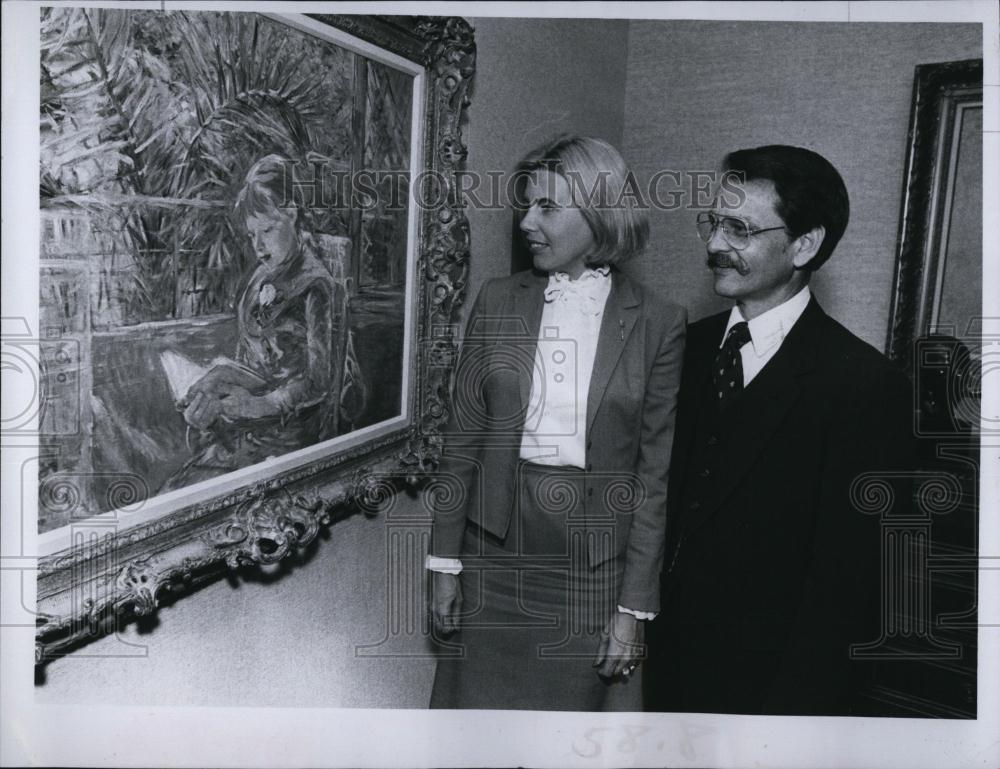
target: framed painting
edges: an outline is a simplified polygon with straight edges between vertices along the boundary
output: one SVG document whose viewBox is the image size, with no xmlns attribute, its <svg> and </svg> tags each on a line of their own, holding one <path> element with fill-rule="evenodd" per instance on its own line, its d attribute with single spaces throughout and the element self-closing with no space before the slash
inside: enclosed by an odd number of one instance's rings
<svg viewBox="0 0 1000 769">
<path fill-rule="evenodd" d="M 922 471 L 949 481 L 955 503 L 946 516 L 925 498 L 921 499 L 926 531 L 917 550 L 926 570 L 926 607 L 934 607 L 933 636 L 936 647 L 913 653 L 911 666 L 885 665 L 883 680 L 871 695 L 882 702 L 900 702 L 915 715 L 945 718 L 975 718 L 983 704 L 977 697 L 979 605 L 980 521 L 981 446 L 983 377 L 988 339 L 983 326 L 983 211 L 984 159 L 982 58 L 916 65 L 907 141 L 895 271 L 886 352 L 913 380 L 915 403 L 913 431 Z"/>
<path fill-rule="evenodd" d="M 979 325 L 982 312 L 982 196 L 983 66 L 981 58 L 921 65 L 916 68 L 910 118 L 892 302 L 886 346 L 887 354 L 912 375 L 921 364 L 913 358 L 922 338 L 982 333 Z"/>
<path fill-rule="evenodd" d="M 39 565 L 36 663 L 42 663 L 129 617 L 152 613 L 165 593 L 184 593 L 227 566 L 273 563 L 309 544 L 330 522 L 372 506 L 402 483 L 417 484 L 437 460 L 440 428 L 447 413 L 456 310 L 464 298 L 469 234 L 454 176 L 464 165 L 463 124 L 476 57 L 471 28 L 461 19 L 130 10 L 62 7 L 41 9 L 40 202 L 37 464 Z"/>
</svg>

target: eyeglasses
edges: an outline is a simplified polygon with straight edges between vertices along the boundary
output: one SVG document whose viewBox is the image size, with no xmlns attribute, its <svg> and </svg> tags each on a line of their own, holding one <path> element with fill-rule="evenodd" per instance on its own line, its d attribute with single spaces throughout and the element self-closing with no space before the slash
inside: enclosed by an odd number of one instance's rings
<svg viewBox="0 0 1000 769">
<path fill-rule="evenodd" d="M 752 229 L 746 221 L 735 217 L 723 216 L 718 216 L 710 212 L 701 212 L 696 219 L 696 225 L 699 237 L 706 243 L 710 241 L 717 229 L 721 228 L 724 239 L 734 250 L 742 250 L 748 247 L 752 236 L 769 231 L 780 230 L 787 230 L 786 226 L 779 226 L 756 229 Z"/>
</svg>

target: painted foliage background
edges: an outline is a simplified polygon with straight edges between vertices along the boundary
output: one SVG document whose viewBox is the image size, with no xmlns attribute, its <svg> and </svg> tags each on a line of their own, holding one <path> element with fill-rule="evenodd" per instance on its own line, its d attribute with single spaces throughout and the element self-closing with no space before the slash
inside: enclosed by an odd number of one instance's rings
<svg viewBox="0 0 1000 769">
<path fill-rule="evenodd" d="M 41 10 L 40 191 L 41 223 L 42 437 L 50 449 L 40 468 L 39 529 L 46 532 L 76 518 L 140 503 L 190 456 L 184 425 L 160 362 L 160 353 L 172 349 L 201 364 L 233 353 L 236 343 L 234 308 L 240 285 L 255 266 L 248 240 L 230 210 L 248 168 L 262 156 L 277 152 L 295 161 L 300 180 L 322 184 L 305 218 L 312 233 L 329 235 L 351 260 L 350 327 L 369 398 L 346 432 L 400 414 L 407 215 L 404 207 L 387 206 L 388 196 L 362 210 L 336 177 L 363 170 L 409 170 L 412 77 L 258 14 L 47 8 Z"/>
</svg>

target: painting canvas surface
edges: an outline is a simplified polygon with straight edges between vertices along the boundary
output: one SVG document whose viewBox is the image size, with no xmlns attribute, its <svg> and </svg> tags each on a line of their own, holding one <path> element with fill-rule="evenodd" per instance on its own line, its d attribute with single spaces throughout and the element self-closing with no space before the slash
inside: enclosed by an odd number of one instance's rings
<svg viewBox="0 0 1000 769">
<path fill-rule="evenodd" d="M 413 76 L 271 18 L 252 13 L 152 12 L 111 9 L 47 8 L 41 9 L 40 210 L 41 437 L 47 448 L 39 472 L 39 531 L 48 531 L 100 512 L 128 508 L 164 492 L 346 434 L 402 414 L 407 261 L 407 187 L 411 165 Z M 317 398 L 288 401 L 264 429 L 234 419 L 196 430 L 185 418 L 184 397 L 208 370 L 223 371 L 256 397 L 271 393 L 276 369 L 294 378 L 294 357 L 286 347 L 265 350 L 274 366 L 265 371 L 248 346 L 247 326 L 267 324 L 283 301 L 302 317 L 322 316 L 329 331 L 330 383 Z M 267 155 L 285 159 L 302 251 L 309 266 L 284 281 L 261 281 L 253 248 L 234 206 L 249 169 Z M 358 195 L 351 182 L 361 172 L 397 188 L 394 194 Z M 274 320 L 277 338 L 294 334 L 294 327 Z M 310 291 L 324 285 L 327 299 L 318 309 Z M 322 400 L 324 430 L 313 430 Z"/>
</svg>

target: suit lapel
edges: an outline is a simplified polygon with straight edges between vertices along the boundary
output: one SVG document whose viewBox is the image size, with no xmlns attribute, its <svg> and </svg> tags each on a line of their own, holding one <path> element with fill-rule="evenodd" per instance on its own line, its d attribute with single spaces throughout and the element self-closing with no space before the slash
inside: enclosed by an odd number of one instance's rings
<svg viewBox="0 0 1000 769">
<path fill-rule="evenodd" d="M 590 435 L 593 423 L 614 371 L 632 332 L 639 314 L 641 302 L 635 293 L 628 278 L 618 270 L 612 269 L 612 287 L 606 302 L 602 319 L 588 394 L 586 430 Z"/>
<path fill-rule="evenodd" d="M 541 318 L 544 302 L 544 288 L 547 278 L 542 274 L 531 272 L 522 273 L 521 279 L 516 289 L 508 295 L 503 314 L 503 344 L 510 348 L 503 354 L 511 361 L 516 361 L 520 407 L 522 414 L 527 408 L 529 403 L 535 353 L 540 329 Z"/>
<path fill-rule="evenodd" d="M 814 297 L 774 356 L 743 392 L 739 400 L 725 416 L 725 430 L 727 434 L 720 463 L 720 476 L 711 494 L 697 510 L 687 512 L 690 527 L 695 528 L 711 517 L 752 469 L 759 456 L 765 451 L 774 434 L 802 393 L 800 375 L 813 369 L 816 364 L 815 349 L 817 325 L 825 317 Z M 713 394 L 715 390 L 707 380 L 699 384 L 705 393 Z M 713 408 L 715 404 L 702 400 L 701 408 Z"/>
</svg>

